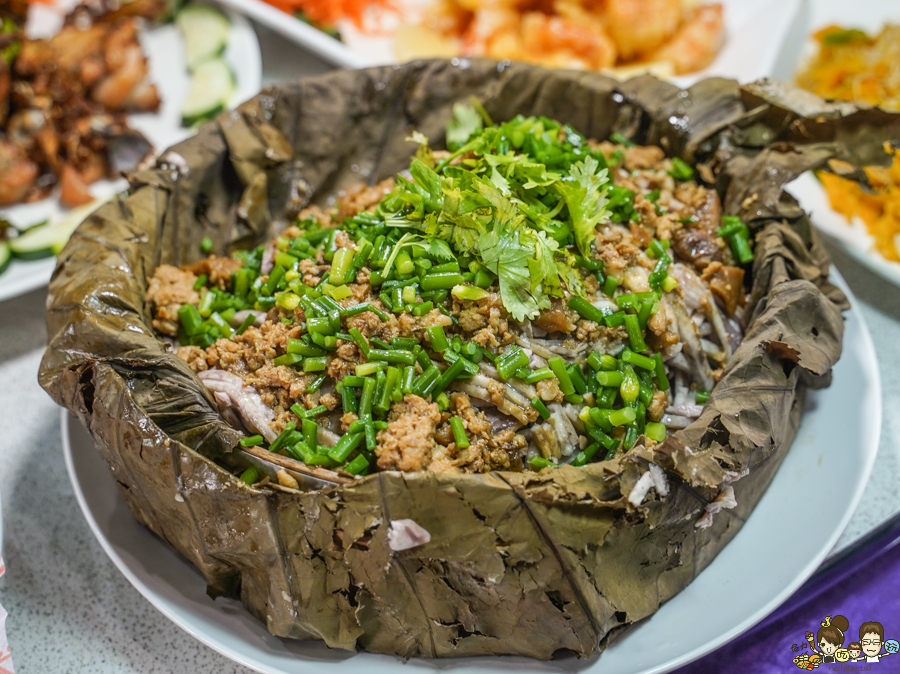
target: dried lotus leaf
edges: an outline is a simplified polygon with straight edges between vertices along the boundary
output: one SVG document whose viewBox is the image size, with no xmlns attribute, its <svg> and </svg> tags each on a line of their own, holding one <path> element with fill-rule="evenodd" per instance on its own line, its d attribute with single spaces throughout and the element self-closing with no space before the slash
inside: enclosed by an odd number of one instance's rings
<svg viewBox="0 0 900 674">
<path fill-rule="evenodd" d="M 136 518 L 197 564 L 214 593 L 235 593 L 275 636 L 322 640 L 331 647 L 430 657 L 512 653 L 545 660 L 564 650 L 588 657 L 686 586 L 733 537 L 768 485 L 797 431 L 805 390 L 826 384 L 841 351 L 843 294 L 826 280 L 829 263 L 804 214 L 781 187 L 799 173 L 835 158 L 855 163 L 875 157 L 884 139 L 900 137 L 900 116 L 842 106 L 822 115 L 823 102 L 764 82 L 742 87 L 729 80 L 708 79 L 685 91 L 647 76 L 620 83 L 596 74 L 558 71 L 479 60 L 437 60 L 369 70 L 343 71 L 273 87 L 170 150 L 157 167 L 132 175 L 130 194 L 103 207 L 80 228 L 62 254 L 49 291 L 48 316 L 50 343 L 39 372 L 41 385 L 90 429 Z M 361 179 L 374 183 L 404 168 L 416 147 L 405 140 L 414 129 L 439 142 L 453 104 L 474 95 L 496 121 L 522 114 L 548 115 L 601 140 L 616 131 L 690 159 L 719 191 L 728 211 L 748 221 L 758 241 L 752 276 L 751 324 L 698 421 L 651 450 L 639 445 L 626 456 L 580 468 L 474 475 L 378 473 L 346 485 L 313 492 L 250 488 L 216 463 L 236 445 L 238 434 L 223 422 L 203 384 L 153 334 L 146 305 L 147 280 L 157 265 L 195 262 L 207 235 L 220 251 L 261 243 L 289 223 L 298 211 Z M 431 535 L 424 545 L 397 552 L 387 542 L 391 521 L 411 519 Z M 667 496 L 653 489 L 635 506 L 629 498 L 654 463 L 666 472 Z"/>
</svg>

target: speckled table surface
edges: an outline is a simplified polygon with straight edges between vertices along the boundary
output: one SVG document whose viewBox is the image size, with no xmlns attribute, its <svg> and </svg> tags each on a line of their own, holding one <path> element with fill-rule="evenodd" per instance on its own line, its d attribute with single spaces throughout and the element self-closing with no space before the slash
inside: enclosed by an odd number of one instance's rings
<svg viewBox="0 0 900 674">
<path fill-rule="evenodd" d="M 8 611 L 7 629 L 17 673 L 171 674 L 227 674 L 250 671 L 202 645 L 167 620 L 136 591 L 107 558 L 78 510 L 63 460 L 58 409 L 37 384 L 36 375 L 46 338 L 43 312 L 47 292 L 42 290 L 0 304 L 0 409 L 4 410 L 4 431 L 0 439 L 0 489 L 3 519 L 3 551 L 8 574 L 0 582 L 0 602 Z M 900 292 L 837 251 L 832 251 L 837 265 L 858 297 L 857 306 L 871 330 L 879 362 L 883 389 L 884 414 L 880 447 L 873 472 L 862 501 L 837 546 L 843 548 L 900 509 L 900 417 L 893 412 L 900 408 L 900 380 L 893 375 L 900 370 Z M 324 71 L 329 68 L 265 29 L 259 29 L 266 83 Z"/>
</svg>

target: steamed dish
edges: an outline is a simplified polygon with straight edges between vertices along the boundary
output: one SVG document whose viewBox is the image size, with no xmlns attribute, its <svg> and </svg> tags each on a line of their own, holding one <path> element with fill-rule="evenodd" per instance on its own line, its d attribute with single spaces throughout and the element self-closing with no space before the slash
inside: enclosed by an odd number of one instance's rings
<svg viewBox="0 0 900 674">
<path fill-rule="evenodd" d="M 841 349 L 843 295 L 827 281 L 828 260 L 795 203 L 780 197 L 780 185 L 821 160 L 823 145 L 793 131 L 806 119 L 787 96 L 772 102 L 773 89 L 713 79 L 685 91 L 649 77 L 620 83 L 604 78 L 473 59 L 343 71 L 272 88 L 165 154 L 157 167 L 134 177 L 129 195 L 91 215 L 67 245 L 51 284 L 41 385 L 89 427 L 134 516 L 198 567 L 213 594 L 236 597 L 278 637 L 322 641 L 330 647 L 429 658 L 511 653 L 545 660 L 569 653 L 588 657 L 685 588 L 733 537 L 766 490 L 802 418 L 806 391 L 827 385 Z M 663 411 L 667 437 L 656 445 L 650 410 L 658 391 L 700 407 L 705 375 L 715 384 L 695 421 L 676 431 L 697 410 Z M 473 97 L 509 129 L 510 152 L 462 148 L 493 133 L 483 115 L 452 107 Z M 678 311 L 678 297 L 697 333 L 677 325 L 680 353 L 667 353 L 650 326 L 656 315 Z M 715 265 L 744 270 L 745 301 L 732 313 L 713 290 Z M 259 319 L 258 331 L 298 330 L 283 350 L 211 335 L 213 329 L 248 333 Z M 771 147 L 739 146 L 749 123 L 787 129 Z M 715 185 L 724 212 L 752 220 L 724 220 L 708 197 L 710 223 L 686 190 Z M 726 322 L 740 323 L 740 345 L 724 358 L 710 302 Z M 635 192 L 633 203 L 604 188 L 602 158 L 614 185 Z M 601 313 L 594 321 L 567 305 L 579 296 Z M 677 231 L 705 235 L 716 245 L 678 244 Z M 585 143 L 579 135 L 542 119 L 542 114 L 611 145 Z M 201 251 L 245 251 L 248 266 Z M 536 438 L 546 423 L 554 430 L 560 453 Z M 171 303 L 161 295 L 163 268 L 175 280 Z M 859 119 L 851 115 L 826 122 L 838 133 Z M 266 372 L 295 380 L 296 390 L 273 385 Z M 427 150 L 417 131 L 458 157 Z M 633 429 L 643 402 L 647 408 L 643 437 Z M 381 470 L 378 463 L 407 461 L 410 470 Z M 867 146 L 895 131 L 889 118 Z M 668 391 L 653 363 L 663 352 Z M 546 387 L 556 402 L 521 393 Z M 691 166 L 664 159 L 655 142 Z M 826 151 L 847 160 L 843 147 L 826 143 Z M 201 350 L 179 359 L 177 343 Z M 365 301 L 379 310 L 347 315 Z M 638 215 L 615 223 L 631 202 Z M 577 420 L 560 416 L 556 408 L 577 410 Z M 300 489 L 270 468 L 280 464 Z M 405 451 L 418 436 L 422 454 Z M 604 295 L 608 277 L 622 282 Z M 674 228 L 666 249 L 664 221 Z M 370 187 L 348 189 L 365 177 Z"/>
<path fill-rule="evenodd" d="M 212 256 L 184 268 L 158 267 L 148 287 L 154 327 L 214 394 L 224 416 L 245 433 L 244 446 L 262 445 L 307 464 L 359 475 L 377 470 L 426 471 L 445 473 L 536 470 L 568 463 L 579 466 L 625 454 L 637 444 L 652 447 L 694 420 L 742 337 L 745 317 L 744 267 L 754 259 L 748 229 L 738 218 L 723 216 L 718 193 L 697 183 L 691 166 L 653 146 L 638 146 L 619 136 L 597 143 L 547 118 L 521 117 L 494 126 L 474 108 L 458 105 L 447 131 L 448 150 L 432 150 L 421 133 L 408 139 L 419 147 L 408 171 L 376 185 L 350 188 L 328 207 L 311 206 L 272 243 L 228 258 Z M 655 488 L 667 489 L 660 473 Z"/>
</svg>

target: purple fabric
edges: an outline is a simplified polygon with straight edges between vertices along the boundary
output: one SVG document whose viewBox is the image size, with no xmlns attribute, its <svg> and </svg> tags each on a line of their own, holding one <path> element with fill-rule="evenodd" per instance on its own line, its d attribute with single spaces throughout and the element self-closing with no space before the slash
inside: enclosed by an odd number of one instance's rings
<svg viewBox="0 0 900 674">
<path fill-rule="evenodd" d="M 812 653 L 804 635 L 808 632 L 817 633 L 827 616 L 843 615 L 849 620 L 849 627 L 846 631 L 844 646 L 860 641 L 858 628 L 865 622 L 875 621 L 883 625 L 885 642 L 892 640 L 900 641 L 900 520 L 895 520 L 879 528 L 879 533 L 853 554 L 830 568 L 820 571 L 784 604 L 762 622 L 740 637 L 697 661 L 677 670 L 675 674 L 765 674 L 803 671 L 793 661 L 795 657 Z M 882 647 L 879 663 L 855 662 L 820 663 L 816 671 L 844 671 L 900 672 L 900 654 L 885 656 L 886 651 Z M 891 650 L 895 644 L 886 644 Z"/>
</svg>

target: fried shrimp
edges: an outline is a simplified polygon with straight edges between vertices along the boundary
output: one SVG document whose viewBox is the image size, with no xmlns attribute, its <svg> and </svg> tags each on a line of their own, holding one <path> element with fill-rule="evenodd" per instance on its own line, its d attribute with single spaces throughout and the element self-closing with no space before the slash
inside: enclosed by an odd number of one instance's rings
<svg viewBox="0 0 900 674">
<path fill-rule="evenodd" d="M 600 70 L 623 66 L 652 66 L 680 74 L 698 70 L 709 65 L 722 45 L 724 31 L 721 4 L 691 7 L 685 0 L 605 0 L 599 3 L 585 0 L 440 0 L 426 12 L 420 31 L 415 33 L 417 43 L 398 34 L 398 52 L 410 57 L 436 55 L 430 51 L 453 41 L 461 54 L 539 63 L 546 66 L 590 70 Z M 421 30 L 430 31 L 433 40 L 423 39 Z"/>
</svg>

